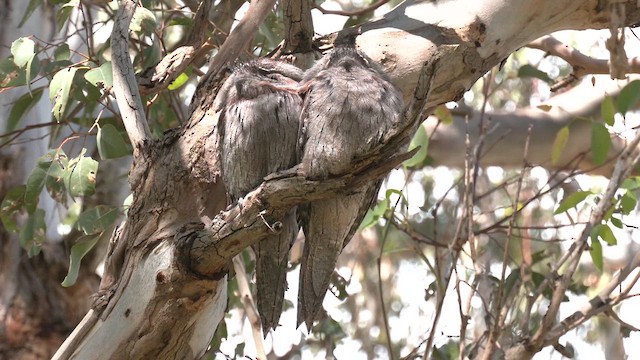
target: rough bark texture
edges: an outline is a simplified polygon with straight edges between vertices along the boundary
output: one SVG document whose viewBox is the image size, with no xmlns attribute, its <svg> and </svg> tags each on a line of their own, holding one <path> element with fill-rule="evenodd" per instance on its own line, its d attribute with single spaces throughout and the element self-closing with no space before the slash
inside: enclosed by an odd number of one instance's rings
<svg viewBox="0 0 640 360">
<path fill-rule="evenodd" d="M 218 115 L 211 106 L 211 97 L 217 91 L 215 75 L 201 86 L 189 125 L 166 135 L 161 141 L 141 141 L 130 177 L 134 198 L 126 223 L 117 231 L 110 261 L 112 278 L 103 289 L 101 300 L 58 352 L 59 358 L 106 358 L 191 358 L 202 354 L 225 311 L 226 299 L 225 266 L 241 249 L 269 235 L 265 222 L 272 223 L 280 220 L 297 198 L 301 202 L 326 197 L 319 189 L 325 190 L 333 184 L 338 190 L 353 187 L 349 176 L 317 184 L 295 176 L 266 183 L 245 199 L 247 203 L 242 208 L 236 206 L 210 222 L 214 215 L 224 208 L 224 189 L 218 180 L 219 166 L 216 149 Z M 556 30 L 607 27 L 609 17 L 598 1 L 525 1 L 516 6 L 508 1 L 429 1 L 405 3 L 381 19 L 343 33 L 355 37 L 360 48 L 383 65 L 408 99 L 417 83 L 424 64 L 438 57 L 434 87 L 428 102 L 429 107 L 457 99 L 482 75 L 519 47 L 540 36 Z M 627 25 L 640 21 L 640 11 L 636 1 L 626 1 Z M 539 349 L 526 349 L 525 359 Z M 229 228 L 235 220 L 237 227 Z"/>
</svg>

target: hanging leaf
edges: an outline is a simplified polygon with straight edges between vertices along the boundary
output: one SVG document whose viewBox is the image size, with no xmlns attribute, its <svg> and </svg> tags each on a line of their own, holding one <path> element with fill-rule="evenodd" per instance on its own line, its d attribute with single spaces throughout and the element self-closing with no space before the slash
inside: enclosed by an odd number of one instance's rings
<svg viewBox="0 0 640 360">
<path fill-rule="evenodd" d="M 558 162 L 566 147 L 569 137 L 569 126 L 565 126 L 559 130 L 555 137 L 552 149 L 552 165 L 557 165 Z"/>
<path fill-rule="evenodd" d="M 620 229 L 624 228 L 623 227 L 623 224 L 621 220 L 617 218 L 613 217 L 611 217 L 610 220 L 611 224 Z"/>
<path fill-rule="evenodd" d="M 19 229 L 14 215 L 24 206 L 24 196 L 26 189 L 26 185 L 19 185 L 8 190 L 0 206 L 0 219 L 5 229 L 12 232 L 17 232 Z"/>
<path fill-rule="evenodd" d="M 30 93 L 26 93 L 19 98 L 12 106 L 7 119 L 6 131 L 9 132 L 14 130 L 20 121 L 24 116 L 40 99 L 43 93 L 44 88 L 37 88 Z"/>
<path fill-rule="evenodd" d="M 449 125 L 453 123 L 453 117 L 450 110 L 444 105 L 440 105 L 435 109 L 434 114 L 443 124 Z"/>
<path fill-rule="evenodd" d="M 26 250 L 29 257 L 35 256 L 40 253 L 41 247 L 45 240 L 46 230 L 46 226 L 44 218 L 45 214 L 44 210 L 40 209 L 37 209 L 30 214 L 21 230 L 19 237 L 20 245 Z"/>
<path fill-rule="evenodd" d="M 110 227 L 115 221 L 119 215 L 118 208 L 116 207 L 104 205 L 99 205 L 91 209 L 87 210 L 80 214 L 76 223 L 79 230 L 83 231 L 87 235 L 95 234 L 103 231 Z"/>
<path fill-rule="evenodd" d="M 2 59 L 0 62 L 0 88 L 5 88 L 9 87 L 20 86 L 26 84 L 26 71 L 18 66 L 10 59 Z"/>
<path fill-rule="evenodd" d="M 621 90 L 619 95 L 617 99 L 617 107 L 620 112 L 624 117 L 627 111 L 633 109 L 640 98 L 640 80 L 634 80 L 628 84 Z"/>
<path fill-rule="evenodd" d="M 545 104 L 540 104 L 542 105 L 538 105 L 537 108 L 545 112 L 549 112 L 553 107 L 553 106 Z"/>
<path fill-rule="evenodd" d="M 37 206 L 39 197 L 44 187 L 51 188 L 52 198 L 57 199 L 56 192 L 65 190 L 59 190 L 62 185 L 63 167 L 66 162 L 66 156 L 62 150 L 52 150 L 38 159 L 36 167 L 32 171 L 27 180 L 24 200 L 26 208 L 29 213 L 33 213 Z"/>
<path fill-rule="evenodd" d="M 27 37 L 23 37 L 14 41 L 11 46 L 11 53 L 13 56 L 13 60 L 16 65 L 23 68 L 29 63 L 36 54 L 35 49 L 35 42 Z"/>
<path fill-rule="evenodd" d="M 611 229 L 608 225 L 604 224 L 602 224 L 599 231 L 599 236 L 610 246 L 615 245 L 617 244 L 617 240 Z"/>
<path fill-rule="evenodd" d="M 143 7 L 136 7 L 129 29 L 135 32 L 141 32 L 148 35 L 153 34 L 157 26 L 157 21 L 155 16 L 153 12 Z"/>
<path fill-rule="evenodd" d="M 423 126 L 419 126 L 417 131 L 410 143 L 409 147 L 409 151 L 419 147 L 421 148 L 409 159 L 403 162 L 403 166 L 406 168 L 413 168 L 420 167 L 424 162 L 427 156 L 428 150 L 428 144 L 429 138 L 426 131 Z"/>
<path fill-rule="evenodd" d="M 607 129 L 604 124 L 595 122 L 592 125 L 591 152 L 594 164 L 598 165 L 602 165 L 607 159 L 610 147 L 611 147 L 611 140 L 610 135 Z"/>
<path fill-rule="evenodd" d="M 565 212 L 570 209 L 574 208 L 580 203 L 585 200 L 588 196 L 594 194 L 590 191 L 578 191 L 571 194 L 564 199 L 563 200 L 558 207 L 554 212 L 554 216 L 555 215 Z"/>
<path fill-rule="evenodd" d="M 76 67 L 70 67 L 59 71 L 54 76 L 50 83 L 50 100 L 54 103 L 53 110 L 53 114 L 57 121 L 61 121 L 69 102 L 71 88 L 77 69 Z"/>
<path fill-rule="evenodd" d="M 616 112 L 615 107 L 613 100 L 610 96 L 606 96 L 603 101 L 601 105 L 601 114 L 602 118 L 607 125 L 612 126 L 614 125 L 615 119 L 614 117 Z"/>
<path fill-rule="evenodd" d="M 597 238 L 597 231 L 599 231 L 598 224 L 592 231 L 590 248 L 589 252 L 591 256 L 593 262 L 597 269 L 601 271 L 603 270 L 603 253 L 602 246 L 600 242 Z M 596 234 L 593 233 L 596 232 Z"/>
<path fill-rule="evenodd" d="M 104 88 L 109 89 L 113 86 L 112 73 L 112 62 L 106 62 L 99 67 L 88 71 L 85 73 L 84 78 L 93 85 L 98 88 Z"/>
<path fill-rule="evenodd" d="M 54 51 L 54 60 L 57 61 L 69 61 L 70 59 L 70 49 L 68 44 L 67 43 L 63 43 L 59 45 L 58 45 Z"/>
<path fill-rule="evenodd" d="M 24 24 L 31 16 L 35 10 L 39 7 L 41 7 L 44 1 L 45 0 L 30 0 L 26 10 L 17 28 L 21 28 Z"/>
<path fill-rule="evenodd" d="M 75 158 L 69 160 L 69 164 L 64 175 L 64 182 L 66 189 L 72 197 L 92 195 L 95 191 L 96 177 L 98 166 L 98 162 L 89 157 L 83 156 L 87 149 L 83 149 L 81 155 Z"/>
<path fill-rule="evenodd" d="M 175 90 L 179 88 L 185 84 L 188 81 L 189 77 L 187 74 L 183 72 L 168 86 L 169 91 L 170 90 Z"/>
<path fill-rule="evenodd" d="M 82 235 L 71 248 L 70 261 L 68 272 L 61 284 L 64 287 L 68 287 L 74 285 L 77 280 L 82 259 L 96 244 L 100 240 L 103 233 L 92 235 Z"/>
<path fill-rule="evenodd" d="M 97 138 L 97 143 L 99 154 L 102 160 L 107 159 L 116 158 L 132 154 L 132 152 L 120 133 L 112 124 L 105 124 L 98 129 Z"/>
<path fill-rule="evenodd" d="M 622 196 L 622 197 L 620 201 L 621 209 L 623 214 L 627 215 L 631 213 L 636 207 L 637 203 L 637 200 L 634 194 L 628 191 Z"/>
<path fill-rule="evenodd" d="M 530 65 L 527 64 L 522 66 L 518 69 L 518 72 L 517 76 L 522 78 L 526 78 L 530 77 L 537 78 L 544 81 L 548 83 L 552 83 L 552 79 L 548 76 L 548 74 Z"/>
</svg>

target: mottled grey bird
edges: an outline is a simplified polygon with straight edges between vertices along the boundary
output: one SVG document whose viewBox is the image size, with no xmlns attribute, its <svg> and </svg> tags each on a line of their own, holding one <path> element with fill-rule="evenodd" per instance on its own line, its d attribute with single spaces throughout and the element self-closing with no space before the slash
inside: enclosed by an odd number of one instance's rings
<svg viewBox="0 0 640 360">
<path fill-rule="evenodd" d="M 305 97 L 302 113 L 302 139 L 301 172 L 311 178 L 323 178 L 348 173 L 356 156 L 364 155 L 380 143 L 384 135 L 392 126 L 400 121 L 403 108 L 402 96 L 374 61 L 352 47 L 337 47 L 321 59 L 316 65 L 306 72 L 301 84 Z M 313 202 L 299 208 L 301 225 L 305 234 L 305 243 L 301 266 L 298 317 L 298 324 L 304 321 L 309 329 L 316 318 L 327 290 L 339 254 L 353 235 L 376 196 L 381 182 L 373 181 L 347 195 Z"/>
<path fill-rule="evenodd" d="M 302 101 L 297 92 L 298 82 L 302 77 L 302 71 L 296 67 L 282 62 L 266 59 L 259 59 L 237 67 L 223 85 L 216 100 L 216 108 L 220 111 L 222 168 L 223 180 L 232 201 L 236 201 L 261 184 L 266 175 L 293 167 L 297 162 L 296 155 L 298 143 L 300 114 Z M 284 294 L 286 287 L 286 273 L 289 250 L 298 232 L 295 209 L 292 209 L 282 221 L 283 227 L 280 233 L 263 240 L 253 247 L 256 257 L 257 304 L 265 334 L 269 329 L 277 326 L 282 311 Z"/>
</svg>

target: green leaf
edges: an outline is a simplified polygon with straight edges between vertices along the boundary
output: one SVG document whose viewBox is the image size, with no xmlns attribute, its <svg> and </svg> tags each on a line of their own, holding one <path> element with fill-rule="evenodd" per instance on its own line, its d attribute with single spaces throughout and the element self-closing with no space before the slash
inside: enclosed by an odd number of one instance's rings
<svg viewBox="0 0 640 360">
<path fill-rule="evenodd" d="M 611 229 L 608 225 L 604 224 L 600 227 L 599 236 L 610 246 L 615 245 L 617 244 L 617 240 Z"/>
<path fill-rule="evenodd" d="M 570 209 L 576 207 L 580 203 L 585 200 L 588 196 L 594 194 L 590 191 L 577 191 L 564 198 L 561 202 L 558 207 L 554 212 L 554 216 L 555 215 L 565 212 Z"/>
<path fill-rule="evenodd" d="M 65 215 L 61 223 L 65 225 L 72 226 L 74 226 L 77 222 L 82 209 L 82 206 L 80 202 L 74 202 L 69 206 Z"/>
<path fill-rule="evenodd" d="M 96 177 L 98 166 L 98 162 L 89 157 L 83 156 L 87 149 L 83 149 L 81 154 L 77 157 L 69 160 L 69 164 L 64 175 L 64 183 L 67 190 L 72 197 L 92 195 L 95 191 Z"/>
<path fill-rule="evenodd" d="M 36 209 L 40 194 L 47 183 L 56 183 L 60 178 L 62 174 L 62 169 L 60 163 L 61 159 L 66 159 L 66 156 L 62 150 L 52 150 L 38 159 L 37 164 L 27 179 L 24 200 L 27 211 L 32 214 Z"/>
<path fill-rule="evenodd" d="M 24 205 L 24 196 L 26 189 L 26 185 L 19 185 L 8 190 L 0 206 L 0 219 L 6 230 L 13 232 L 17 232 L 19 229 L 14 214 L 20 210 Z"/>
<path fill-rule="evenodd" d="M 615 119 L 614 117 L 616 112 L 615 107 L 613 100 L 610 96 L 606 96 L 603 101 L 601 105 L 601 114 L 602 118 L 607 125 L 612 126 L 614 125 Z"/>
<path fill-rule="evenodd" d="M 62 119 L 69 102 L 71 88 L 77 69 L 76 67 L 68 67 L 70 68 L 63 69 L 56 73 L 50 83 L 50 100 L 54 103 L 53 112 L 54 117 L 59 121 Z"/>
<path fill-rule="evenodd" d="M 99 205 L 86 211 L 79 215 L 77 222 L 77 227 L 87 235 L 95 234 L 104 231 L 112 225 L 116 220 L 119 214 L 117 207 L 103 205 Z"/>
<path fill-rule="evenodd" d="M 189 77 L 187 74 L 183 72 L 168 86 L 169 91 L 170 90 L 175 90 L 179 88 L 185 84 L 188 81 Z"/>
<path fill-rule="evenodd" d="M 45 240 L 46 230 L 46 226 L 44 218 L 45 214 L 44 210 L 40 209 L 36 209 L 33 213 L 31 213 L 21 230 L 19 237 L 20 245 L 26 250 L 29 257 L 35 256 L 40 253 L 41 247 Z"/>
<path fill-rule="evenodd" d="M 7 121 L 7 125 L 6 130 L 8 132 L 13 131 L 17 125 L 26 113 L 38 102 L 41 97 L 43 93 L 44 88 L 37 88 L 30 93 L 26 93 L 17 100 L 15 102 L 11 108 Z"/>
<path fill-rule="evenodd" d="M 622 212 L 626 215 L 630 214 L 636 207 L 637 203 L 637 200 L 634 194 L 628 191 L 622 196 L 620 203 Z"/>
<path fill-rule="evenodd" d="M 444 105 L 440 105 L 435 109 L 434 114 L 443 124 L 449 125 L 453 123 L 453 117 L 450 110 Z"/>
<path fill-rule="evenodd" d="M 617 107 L 621 114 L 624 116 L 628 110 L 634 108 L 636 103 L 640 100 L 640 80 L 634 80 L 628 84 L 621 90 L 619 95 L 617 99 Z"/>
<path fill-rule="evenodd" d="M 128 155 L 132 153 L 122 136 L 114 126 L 110 124 L 105 124 L 98 129 L 97 138 L 97 143 L 99 154 L 102 160 L 116 158 Z"/>
<path fill-rule="evenodd" d="M 134 13 L 133 18 L 130 25 L 130 30 L 137 32 L 141 32 L 148 35 L 153 34 L 157 26 L 157 21 L 155 16 L 153 12 L 143 7 L 137 7 Z"/>
<path fill-rule="evenodd" d="M 46 154 L 39 158 L 36 166 L 32 171 L 27 181 L 27 186 L 25 194 L 25 202 L 28 212 L 32 212 L 37 205 L 39 196 L 44 186 L 55 201 L 65 202 L 65 190 L 63 184 L 64 168 L 66 168 L 68 161 L 65 153 L 61 150 L 51 150 Z"/>
<path fill-rule="evenodd" d="M 92 249 L 101 238 L 102 234 L 97 234 L 93 235 L 82 235 L 71 248 L 70 261 L 68 272 L 61 285 L 64 287 L 68 287 L 74 285 L 78 276 L 82 258 Z"/>
<path fill-rule="evenodd" d="M 526 78 L 530 77 L 537 78 L 544 81 L 548 83 L 552 83 L 552 79 L 548 76 L 548 74 L 530 65 L 527 64 L 522 66 L 518 69 L 518 72 L 517 76 L 522 78 Z"/>
<path fill-rule="evenodd" d="M 79 4 L 79 0 L 55 0 L 53 1 L 63 5 L 60 8 L 56 14 L 56 23 L 60 29 L 65 26 L 67 21 L 76 6 L 77 8 Z"/>
<path fill-rule="evenodd" d="M 640 177 L 636 176 L 632 176 L 624 180 L 623 185 L 622 183 L 621 188 L 632 191 L 640 188 Z"/>
<path fill-rule="evenodd" d="M 591 235 L 591 245 L 589 251 L 593 262 L 597 269 L 601 271 L 603 270 L 603 253 L 602 246 L 599 240 L 597 239 L 597 235 L 594 234 L 594 231 L 599 231 L 598 226 L 593 228 Z"/>
<path fill-rule="evenodd" d="M 23 37 L 14 41 L 11 46 L 11 52 L 13 56 L 13 60 L 16 65 L 23 68 L 32 60 L 36 53 L 35 50 L 35 42 L 27 37 Z"/>
<path fill-rule="evenodd" d="M 103 87 L 108 89 L 112 87 L 113 82 L 112 77 L 112 62 L 106 62 L 99 67 L 88 71 L 87 71 L 84 76 L 86 80 L 98 88 Z"/>
<path fill-rule="evenodd" d="M 210 343 L 211 348 L 215 349 L 219 349 L 221 342 L 222 344 L 222 339 L 227 339 L 228 335 L 226 323 L 223 318 L 220 322 L 215 331 Z"/>
<path fill-rule="evenodd" d="M 42 6 L 44 0 L 30 0 L 26 10 L 17 28 L 21 28 L 28 19 L 38 7 Z"/>
<path fill-rule="evenodd" d="M 591 153 L 594 164 L 598 165 L 602 165 L 607 159 L 610 147 L 611 147 L 611 140 L 610 135 L 607 129 L 604 124 L 595 122 L 592 125 L 591 150 Z"/>
<path fill-rule="evenodd" d="M 54 60 L 57 61 L 69 61 L 70 59 L 70 49 L 68 44 L 67 43 L 63 43 L 59 45 L 58 46 L 54 51 Z"/>
<path fill-rule="evenodd" d="M 429 138 L 425 129 L 423 126 L 419 126 L 418 129 L 411 142 L 408 150 L 410 151 L 420 146 L 420 148 L 412 157 L 404 162 L 403 165 L 406 168 L 415 168 L 420 166 L 425 161 L 428 151 L 428 144 Z"/>
<path fill-rule="evenodd" d="M 366 228 L 376 224 L 380 218 L 380 217 L 384 216 L 385 213 L 389 207 L 389 199 L 385 197 L 385 199 L 377 203 L 373 209 L 368 209 L 367 213 L 366 213 L 364 218 L 358 229 L 358 231 Z"/>
<path fill-rule="evenodd" d="M 552 165 L 556 165 L 558 162 L 567 144 L 569 136 L 569 126 L 565 126 L 559 130 L 555 137 L 552 149 Z"/>
<path fill-rule="evenodd" d="M 617 218 L 613 217 L 611 217 L 610 220 L 611 224 L 620 229 L 624 228 L 623 227 L 623 224 L 621 220 Z"/>
<path fill-rule="evenodd" d="M 19 86 L 26 84 L 26 71 L 18 66 L 10 59 L 2 59 L 0 62 L 0 88 L 6 88 L 10 87 Z"/>
</svg>

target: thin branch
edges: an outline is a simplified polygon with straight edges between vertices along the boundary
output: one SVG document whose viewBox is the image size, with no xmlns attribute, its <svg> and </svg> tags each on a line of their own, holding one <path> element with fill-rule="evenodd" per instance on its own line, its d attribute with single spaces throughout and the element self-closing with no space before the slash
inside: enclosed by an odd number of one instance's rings
<svg viewBox="0 0 640 360">
<path fill-rule="evenodd" d="M 141 99 L 132 64 L 129 57 L 129 35 L 128 37 L 129 26 L 138 2 L 134 0 L 121 0 L 119 3 L 120 7 L 115 19 L 114 27 L 111 37 L 111 43 L 113 74 L 113 90 L 124 124 L 127 133 L 134 148 L 134 152 L 147 140 L 151 138 L 151 133 L 146 120 Z"/>
<path fill-rule="evenodd" d="M 233 264 L 240 294 L 240 298 L 246 313 L 249 319 L 256 348 L 257 356 L 258 359 L 266 359 L 262 334 L 262 324 L 248 283 L 246 270 L 241 255 L 233 257 Z"/>
<path fill-rule="evenodd" d="M 586 55 L 575 49 L 563 43 L 551 36 L 544 36 L 533 41 L 526 46 L 530 48 L 541 50 L 551 55 L 556 56 L 568 62 L 573 68 L 573 76 L 580 78 L 585 75 L 590 74 L 610 74 L 610 60 L 596 59 Z M 632 73 L 640 73 L 640 58 L 635 58 L 628 59 L 627 68 L 627 72 Z"/>
<path fill-rule="evenodd" d="M 622 182 L 629 174 L 634 169 L 640 158 L 637 148 L 640 143 L 640 131 L 636 131 L 635 138 L 628 145 L 619 157 L 616 163 L 613 173 L 606 190 L 597 206 L 592 213 L 589 222 L 585 227 L 578 240 L 574 243 L 575 247 L 573 250 L 573 261 L 566 272 L 562 276 L 557 283 L 552 295 L 552 300 L 544 317 L 541 325 L 531 341 L 533 348 L 540 348 L 549 342 L 554 337 L 556 342 L 562 332 L 557 332 L 558 328 L 553 326 L 562 299 L 574 273 L 581 254 L 586 247 L 588 237 L 589 237 L 593 228 L 596 224 L 600 224 L 606 213 L 612 204 L 611 201 Z M 622 271 L 613 279 L 620 279 L 621 282 L 633 270 L 626 266 L 626 271 Z M 640 262 L 640 256 L 636 256 L 630 265 L 637 267 Z M 615 286 L 611 284 L 602 291 L 612 291 Z M 552 333 L 552 328 L 557 331 Z"/>
</svg>

